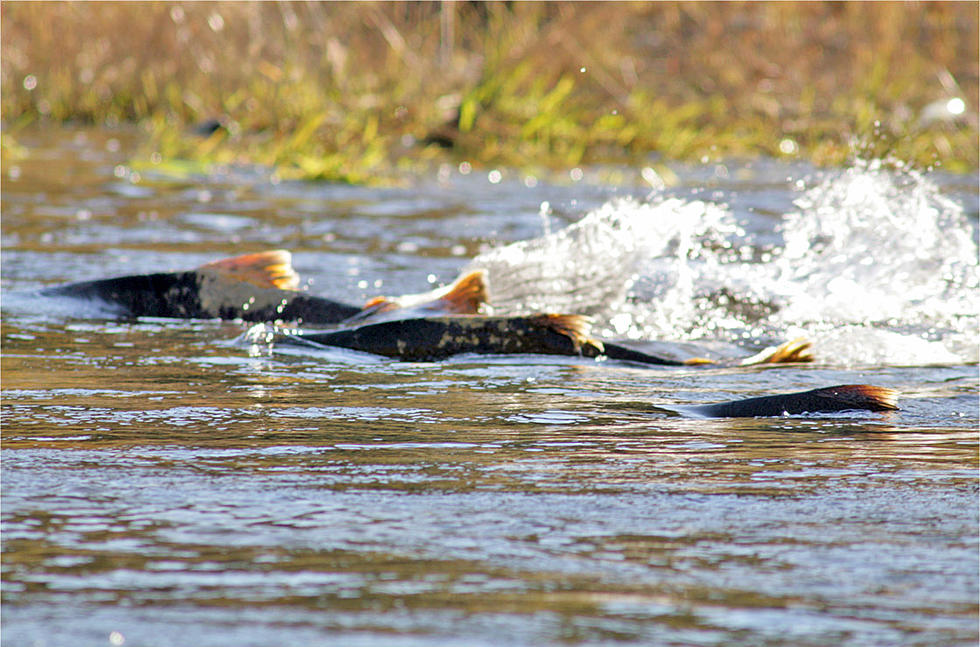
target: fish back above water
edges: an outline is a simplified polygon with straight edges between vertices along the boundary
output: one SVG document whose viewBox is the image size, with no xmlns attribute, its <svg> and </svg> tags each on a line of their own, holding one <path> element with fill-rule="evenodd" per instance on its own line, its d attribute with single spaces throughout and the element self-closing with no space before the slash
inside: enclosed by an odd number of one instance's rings
<svg viewBox="0 0 980 647">
<path fill-rule="evenodd" d="M 859 410 L 876 411 L 897 411 L 897 393 L 891 389 L 868 385 L 840 385 L 801 392 L 758 397 L 713 404 L 683 407 L 682 411 L 708 417 L 765 417 L 811 413 L 828 413 Z"/>
<path fill-rule="evenodd" d="M 48 297 L 67 297 L 101 303 L 113 316 L 240 320 L 252 322 L 285 321 L 320 325 L 336 324 L 349 320 L 372 320 L 417 316 L 421 313 L 476 313 L 487 300 L 485 273 L 476 271 L 466 273 L 449 286 L 421 294 L 398 297 L 379 297 L 372 300 L 363 308 L 312 295 L 298 290 L 299 276 L 292 267 L 290 253 L 284 250 L 274 250 L 221 259 L 189 271 L 125 276 L 67 284 L 44 289 L 41 294 Z"/>
<path fill-rule="evenodd" d="M 489 354 L 534 354 L 598 356 L 602 351 L 602 345 L 588 337 L 588 323 L 585 317 L 574 315 L 541 314 L 522 317 L 460 316 L 431 317 L 393 320 L 324 333 L 298 333 L 285 335 L 282 341 L 346 348 L 409 361 L 433 361 L 464 353 Z"/>
<path fill-rule="evenodd" d="M 539 314 L 527 316 L 491 316 L 469 315 L 412 318 L 372 323 L 326 332 L 283 331 L 278 340 L 293 344 L 338 347 L 381 355 L 405 361 L 433 361 L 464 353 L 487 354 L 533 354 L 579 356 L 590 358 L 601 358 L 658 366 L 696 366 L 700 365 L 747 366 L 764 364 L 811 362 L 809 341 L 796 339 L 762 351 L 748 358 L 716 361 L 699 356 L 682 359 L 633 348 L 626 344 L 600 340 L 591 336 L 589 319 L 581 315 L 555 314 Z M 263 344 L 276 341 L 276 331 L 263 326 L 257 326 L 245 334 L 245 342 Z"/>
<path fill-rule="evenodd" d="M 220 272 L 204 268 L 193 271 L 126 276 L 68 284 L 44 289 L 40 295 L 48 297 L 64 297 L 92 301 L 107 305 L 116 316 L 194 319 L 238 319 L 254 322 L 282 320 L 324 324 L 337 323 L 360 312 L 360 308 L 295 291 L 260 287 L 228 277 Z"/>
</svg>

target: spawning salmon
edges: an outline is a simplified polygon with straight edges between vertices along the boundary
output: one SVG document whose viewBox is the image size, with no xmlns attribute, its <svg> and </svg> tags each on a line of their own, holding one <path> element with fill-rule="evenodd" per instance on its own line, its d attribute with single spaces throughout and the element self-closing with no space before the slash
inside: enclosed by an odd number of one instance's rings
<svg viewBox="0 0 980 647">
<path fill-rule="evenodd" d="M 299 290 L 299 276 L 291 266 L 291 254 L 284 250 L 273 250 L 218 260 L 188 271 L 134 275 L 74 283 L 43 289 L 41 295 L 94 300 L 110 306 L 120 316 L 141 317 L 238 319 L 253 322 L 291 321 L 313 324 L 336 324 L 351 318 L 390 317 L 400 310 L 417 313 L 433 312 L 476 313 L 488 297 L 483 271 L 469 272 L 447 287 L 421 294 L 398 297 L 376 297 L 362 307 L 315 296 Z"/>
<path fill-rule="evenodd" d="M 463 353 L 486 354 L 536 354 L 599 357 L 652 365 L 679 366 L 714 364 L 713 360 L 697 357 L 680 360 L 632 349 L 625 346 L 591 337 L 589 319 L 583 315 L 560 314 L 538 314 L 526 316 L 494 316 L 468 315 L 410 318 L 374 323 L 325 332 L 305 332 L 285 333 L 282 339 L 287 342 L 310 345 L 340 347 L 408 361 L 435 361 Z M 731 365 L 745 365 L 812 361 L 809 341 L 796 339 L 748 358 L 734 361 Z"/>
<path fill-rule="evenodd" d="M 684 407 L 683 410 L 707 417 L 764 417 L 811 413 L 825 413 L 858 410 L 878 411 L 897 411 L 897 393 L 891 389 L 869 385 L 839 385 L 800 392 L 758 397 L 712 404 Z"/>
</svg>

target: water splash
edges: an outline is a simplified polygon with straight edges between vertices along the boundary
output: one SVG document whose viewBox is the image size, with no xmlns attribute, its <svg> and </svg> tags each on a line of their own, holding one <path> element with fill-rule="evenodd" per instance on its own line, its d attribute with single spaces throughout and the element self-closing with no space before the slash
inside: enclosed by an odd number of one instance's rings
<svg viewBox="0 0 980 647">
<path fill-rule="evenodd" d="M 929 178 L 913 170 L 889 168 L 879 162 L 861 162 L 849 168 L 824 174 L 796 197 L 794 210 L 777 220 L 753 213 L 735 213 L 720 204 L 656 195 L 648 201 L 620 199 L 607 203 L 564 230 L 489 251 L 470 264 L 488 270 L 497 312 L 510 313 L 546 310 L 591 314 L 601 334 L 615 337 L 686 340 L 717 339 L 740 343 L 765 343 L 803 334 L 814 340 L 820 358 L 838 365 L 968 363 L 977 361 L 978 269 L 975 229 L 960 204 L 946 196 Z"/>
</svg>

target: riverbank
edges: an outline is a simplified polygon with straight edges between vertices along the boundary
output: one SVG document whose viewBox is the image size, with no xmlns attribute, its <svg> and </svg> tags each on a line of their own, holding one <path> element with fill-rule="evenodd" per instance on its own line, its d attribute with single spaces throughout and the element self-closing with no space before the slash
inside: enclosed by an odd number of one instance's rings
<svg viewBox="0 0 980 647">
<path fill-rule="evenodd" d="M 444 160 L 488 167 L 564 168 L 593 163 L 713 159 L 767 155 L 837 165 L 857 155 L 896 158 L 918 165 L 966 171 L 977 168 L 977 3 L 894 4 L 752 3 L 511 3 L 351 3 L 323 4 L 3 3 L 0 57 L 5 156 L 19 127 L 36 122 L 138 123 L 151 134 L 146 160 L 188 159 L 204 163 L 250 162 L 277 167 L 284 176 L 367 182 Z"/>
</svg>

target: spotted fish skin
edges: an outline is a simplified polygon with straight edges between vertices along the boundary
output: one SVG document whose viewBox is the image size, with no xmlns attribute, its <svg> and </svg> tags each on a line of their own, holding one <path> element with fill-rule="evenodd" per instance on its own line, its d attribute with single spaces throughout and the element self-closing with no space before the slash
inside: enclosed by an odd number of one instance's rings
<svg viewBox="0 0 980 647">
<path fill-rule="evenodd" d="M 891 389 L 869 385 L 841 385 L 807 391 L 751 398 L 735 401 L 689 407 L 684 410 L 708 417 L 770 417 L 808 413 L 826 413 L 857 410 L 878 411 L 893 411 L 898 409 L 896 402 L 897 394 Z"/>
<path fill-rule="evenodd" d="M 492 354 L 545 354 L 595 357 L 601 354 L 602 345 L 566 329 L 568 323 L 577 324 L 580 318 L 573 315 L 538 315 L 523 317 L 505 317 L 458 315 L 395 320 L 324 333 L 302 333 L 286 336 L 286 341 L 290 341 L 346 348 L 409 361 L 435 361 L 461 353 Z"/>
<path fill-rule="evenodd" d="M 76 298 L 98 301 L 112 307 L 122 316 L 139 317 L 239 319 L 252 322 L 275 321 L 301 321 L 312 324 L 331 324 L 338 323 L 360 312 L 359 307 L 305 294 L 297 291 L 258 287 L 245 282 L 230 280 L 215 272 L 199 269 L 192 271 L 135 275 L 75 283 L 43 289 L 41 295 Z"/>
</svg>

